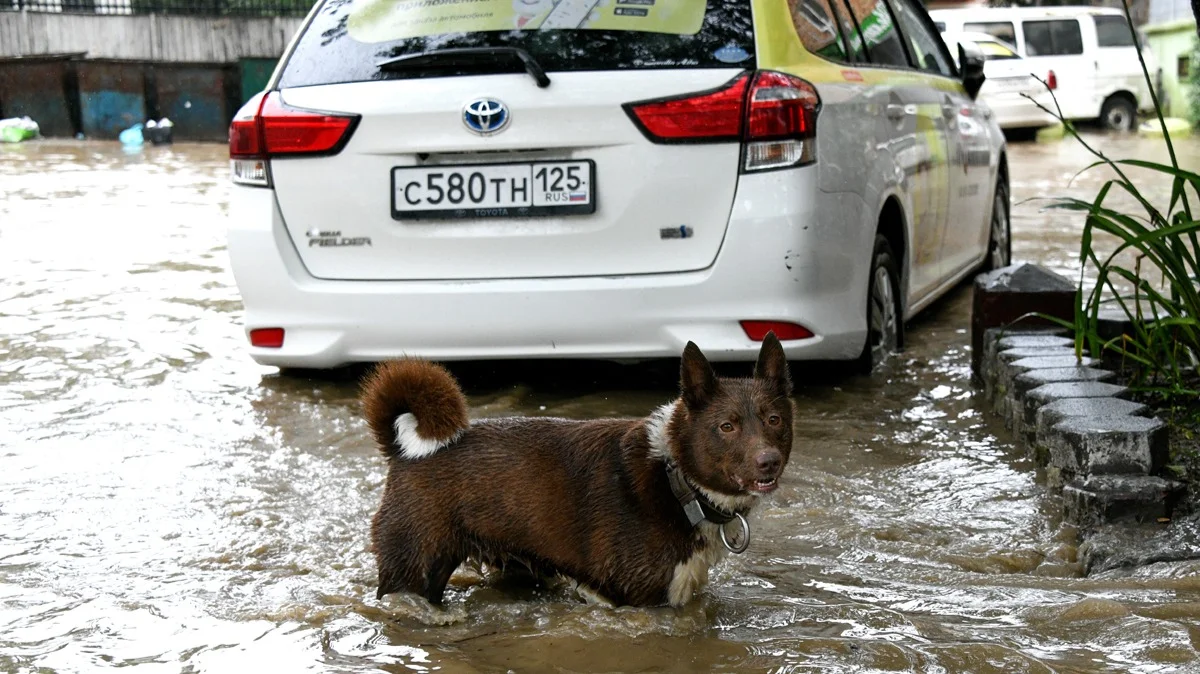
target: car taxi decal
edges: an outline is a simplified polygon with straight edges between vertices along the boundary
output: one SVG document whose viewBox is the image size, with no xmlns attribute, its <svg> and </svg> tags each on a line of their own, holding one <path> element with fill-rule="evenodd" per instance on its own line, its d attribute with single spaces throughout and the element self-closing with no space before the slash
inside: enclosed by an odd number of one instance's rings
<svg viewBox="0 0 1200 674">
<path fill-rule="evenodd" d="M 933 120 L 941 118 L 940 105 L 917 105 L 915 140 L 920 151 L 916 153 L 921 159 L 915 170 L 909 192 L 915 196 L 924 197 L 914 199 L 911 205 L 913 222 L 922 224 L 913 228 L 918 237 L 914 242 L 914 260 L 919 263 L 930 262 L 940 256 L 940 241 L 941 231 L 937 224 L 944 221 L 948 210 L 949 156 L 946 138 L 943 131 L 937 127 Z"/>
<path fill-rule="evenodd" d="M 866 86 L 892 85 L 899 86 L 919 84 L 949 93 L 966 94 L 961 82 L 954 78 L 910 69 L 877 66 L 869 64 L 854 64 L 853 69 L 848 69 L 845 64 L 828 60 L 807 50 L 798 36 L 787 3 L 780 0 L 753 0 L 754 29 L 759 67 L 795 75 L 815 84 L 848 84 Z M 880 24 L 873 29 L 876 38 L 889 28 Z"/>
</svg>

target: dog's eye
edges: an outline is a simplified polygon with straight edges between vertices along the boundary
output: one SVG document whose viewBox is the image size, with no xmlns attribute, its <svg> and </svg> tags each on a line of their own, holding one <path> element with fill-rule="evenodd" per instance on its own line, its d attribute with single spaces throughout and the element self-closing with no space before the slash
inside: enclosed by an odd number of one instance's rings
<svg viewBox="0 0 1200 674">
<path fill-rule="evenodd" d="M 724 432 L 729 433 L 734 431 L 734 427 L 732 423 L 728 422 L 724 422 L 726 423 L 721 424 L 720 429 Z"/>
<path fill-rule="evenodd" d="M 778 426 L 781 422 L 781 418 L 777 415 L 771 415 L 768 419 L 768 424 L 772 426 Z"/>
</svg>

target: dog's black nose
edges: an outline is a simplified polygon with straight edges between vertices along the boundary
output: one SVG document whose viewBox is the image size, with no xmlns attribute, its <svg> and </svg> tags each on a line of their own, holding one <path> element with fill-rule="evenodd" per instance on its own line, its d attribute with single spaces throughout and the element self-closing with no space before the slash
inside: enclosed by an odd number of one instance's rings
<svg viewBox="0 0 1200 674">
<path fill-rule="evenodd" d="M 778 450 L 772 449 L 759 452 L 755 458 L 756 464 L 761 475 L 770 476 L 776 476 L 782 463 L 782 455 Z"/>
</svg>

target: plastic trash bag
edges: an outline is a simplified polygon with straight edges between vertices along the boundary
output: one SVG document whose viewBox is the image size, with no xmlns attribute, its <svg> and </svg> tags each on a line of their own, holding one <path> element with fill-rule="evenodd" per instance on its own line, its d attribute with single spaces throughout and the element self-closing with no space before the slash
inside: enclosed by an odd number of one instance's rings
<svg viewBox="0 0 1200 674">
<path fill-rule="evenodd" d="M 145 140 L 150 142 L 154 145 L 164 145 L 172 143 L 172 129 L 174 125 L 167 117 L 160 120 L 150 120 L 145 123 L 144 136 Z"/>
<path fill-rule="evenodd" d="M 38 137 L 40 130 L 38 124 L 27 116 L 20 118 L 12 118 L 0 120 L 0 142 L 9 143 L 16 143 Z"/>
<path fill-rule="evenodd" d="M 119 141 L 126 146 L 139 146 L 144 143 L 143 132 L 143 124 L 139 123 L 129 128 L 122 131 L 119 135 Z"/>
</svg>

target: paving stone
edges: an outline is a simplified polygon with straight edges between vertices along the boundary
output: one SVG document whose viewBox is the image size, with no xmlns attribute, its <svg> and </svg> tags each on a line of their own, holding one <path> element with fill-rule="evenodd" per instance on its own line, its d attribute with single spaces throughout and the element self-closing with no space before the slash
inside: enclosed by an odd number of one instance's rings
<svg viewBox="0 0 1200 674">
<path fill-rule="evenodd" d="M 1009 348 L 998 345 L 1001 339 L 1019 336 L 1034 337 L 1066 337 L 1066 331 L 1059 328 L 1040 327 L 1012 328 L 995 327 L 985 330 L 982 340 L 979 368 L 979 380 L 986 379 L 986 374 L 994 370 L 997 359 L 997 354 Z M 1044 348 L 1062 348 L 1060 346 Z"/>
<path fill-rule="evenodd" d="M 1063 488 L 1064 512 L 1066 519 L 1080 528 L 1087 530 L 1103 525 L 1122 522 L 1153 523 L 1162 518 L 1170 518 L 1185 489 L 1185 484 L 1155 476 L 1133 475 L 1094 476 L 1073 480 Z"/>
<path fill-rule="evenodd" d="M 1087 381 L 1089 382 L 1069 382 L 1051 383 L 1026 392 L 1024 399 L 1032 401 L 1038 406 L 1044 405 L 1059 399 L 1074 398 L 1120 397 L 1128 395 L 1128 389 L 1124 386 L 1103 382 Z"/>
<path fill-rule="evenodd" d="M 1027 371 L 1016 376 L 1008 388 L 1009 405 L 1014 412 L 1009 426 L 1017 433 L 1025 434 L 1025 441 L 1032 441 L 1036 425 L 1036 410 L 1031 414 L 1016 414 L 1015 411 L 1024 409 L 1023 398 L 1027 392 L 1048 384 L 1083 382 L 1102 382 L 1114 379 L 1116 375 L 1109 371 L 1086 367 L 1068 367 L 1066 368 L 1050 368 Z"/>
<path fill-rule="evenodd" d="M 1074 347 L 1053 346 L 1045 347 L 1019 347 L 1001 350 L 998 344 L 1001 338 L 1017 336 L 1044 336 L 1059 337 L 1067 334 L 1060 328 L 1028 328 L 1020 330 L 1000 328 L 991 328 L 986 331 L 984 354 L 980 371 L 975 378 L 975 383 L 984 389 L 984 398 L 997 414 L 1005 415 L 1003 410 L 1005 390 L 997 387 L 997 378 L 1005 362 L 1031 356 L 1052 356 L 1073 355 Z M 1013 352 L 1018 354 L 1007 355 Z"/>
<path fill-rule="evenodd" d="M 1106 417 L 1070 417 L 1049 428 L 1044 434 L 1045 445 L 1049 452 L 1049 463 L 1067 475 L 1088 476 L 1107 474 L 1134 474 L 1147 475 L 1160 471 L 1165 464 L 1168 451 L 1168 438 L 1167 427 L 1161 420 L 1134 416 L 1110 416 Z"/>
<path fill-rule="evenodd" d="M 1183 561 L 1200 559 L 1200 514 L 1192 512 L 1183 515 L 1178 511 L 1188 509 L 1180 502 L 1186 497 L 1184 484 L 1168 481 L 1162 512 L 1155 509 L 1114 524 L 1082 527 L 1085 541 L 1078 547 L 1078 560 L 1089 575 L 1117 569 L 1127 569 L 1162 563 L 1170 564 Z M 1160 522 L 1162 517 L 1171 517 L 1170 523 Z M 1175 512 L 1167 512 L 1173 506 Z"/>
<path fill-rule="evenodd" d="M 996 353 L 988 365 L 986 382 L 994 387 L 998 384 L 1002 383 L 1001 374 L 1005 372 L 1007 364 L 1015 361 L 1033 357 L 1074 357 L 1075 351 L 1073 347 L 1024 347 L 1004 350 Z M 999 388 L 990 392 L 989 400 L 1004 393 Z"/>
<path fill-rule="evenodd" d="M 1047 384 L 1070 382 L 1102 382 L 1111 380 L 1115 378 L 1115 374 L 1110 371 L 1089 367 L 1070 367 L 1034 369 L 1017 375 L 1013 381 L 1012 390 L 1018 397 L 1028 391 Z"/>
<path fill-rule="evenodd" d="M 1075 283 L 1059 274 L 1039 265 L 1028 263 L 1019 263 L 980 274 L 974 280 L 975 288 L 992 292 L 1031 293 L 1060 292 L 1074 293 Z"/>
<path fill-rule="evenodd" d="M 1025 358 L 1034 357 L 1069 356 L 1074 357 L 1075 351 L 1074 347 L 1051 346 L 1049 347 L 1021 347 L 1008 349 L 998 352 L 997 359 L 1002 363 L 1006 363 Z"/>
<path fill-rule="evenodd" d="M 1075 313 L 1075 283 L 1049 269 L 1030 264 L 1017 264 L 975 276 L 974 282 L 971 318 L 972 377 L 977 382 L 982 381 L 984 369 L 983 360 L 986 356 L 987 331 L 996 328 L 1024 330 L 1034 327 L 1060 329 L 1043 316 L 1069 320 Z"/>
<path fill-rule="evenodd" d="M 1118 398 L 1101 397 L 1099 398 L 1071 398 L 1058 400 L 1042 407 L 1037 410 L 1033 442 L 1035 453 L 1044 464 L 1048 456 L 1043 456 L 1045 445 L 1045 435 L 1048 430 L 1065 419 L 1076 417 L 1103 417 L 1142 416 L 1148 411 L 1147 407 L 1140 403 Z"/>
<path fill-rule="evenodd" d="M 1077 358 L 1074 354 L 1066 355 L 1037 356 L 1023 358 L 1006 363 L 1004 367 L 1014 370 L 1027 370 L 1055 368 L 1087 367 L 1096 365 L 1097 361 L 1090 357 Z"/>
<path fill-rule="evenodd" d="M 998 363 L 995 379 L 996 393 L 1003 391 L 1006 395 L 1014 389 L 1014 380 L 1020 375 L 1030 371 L 1051 369 L 1058 370 L 1081 367 L 1089 367 L 1096 364 L 1094 359 L 1088 358 L 1078 359 L 1073 354 L 1068 355 L 1028 357 L 1007 362 L 1002 361 Z M 1077 380 L 1100 380 L 1093 377 L 1081 377 Z M 1075 380 L 1076 379 L 1056 379 L 1053 381 Z"/>
<path fill-rule="evenodd" d="M 1074 341 L 1066 337 L 1055 334 L 1010 334 L 1001 337 L 994 342 L 994 347 L 986 366 L 990 371 L 992 377 L 999 377 L 999 367 L 1001 360 L 998 356 L 999 353 L 1015 349 L 1046 348 L 1074 348 Z M 1008 393 L 999 391 L 1001 387 L 997 385 L 996 394 L 997 398 Z M 980 377 L 982 381 L 986 382 L 986 377 Z"/>
<path fill-rule="evenodd" d="M 1064 382 L 1047 384 L 1028 391 L 1015 403 L 1010 413 L 1011 425 L 1036 429 L 1036 412 L 1041 407 L 1058 400 L 1076 398 L 1123 397 L 1128 395 L 1128 388 L 1105 382 L 1087 381 L 1089 382 Z"/>
<path fill-rule="evenodd" d="M 1011 334 L 999 338 L 996 343 L 999 351 L 1017 348 L 1044 347 L 1074 347 L 1074 341 L 1064 336 L 1053 334 Z"/>
</svg>

